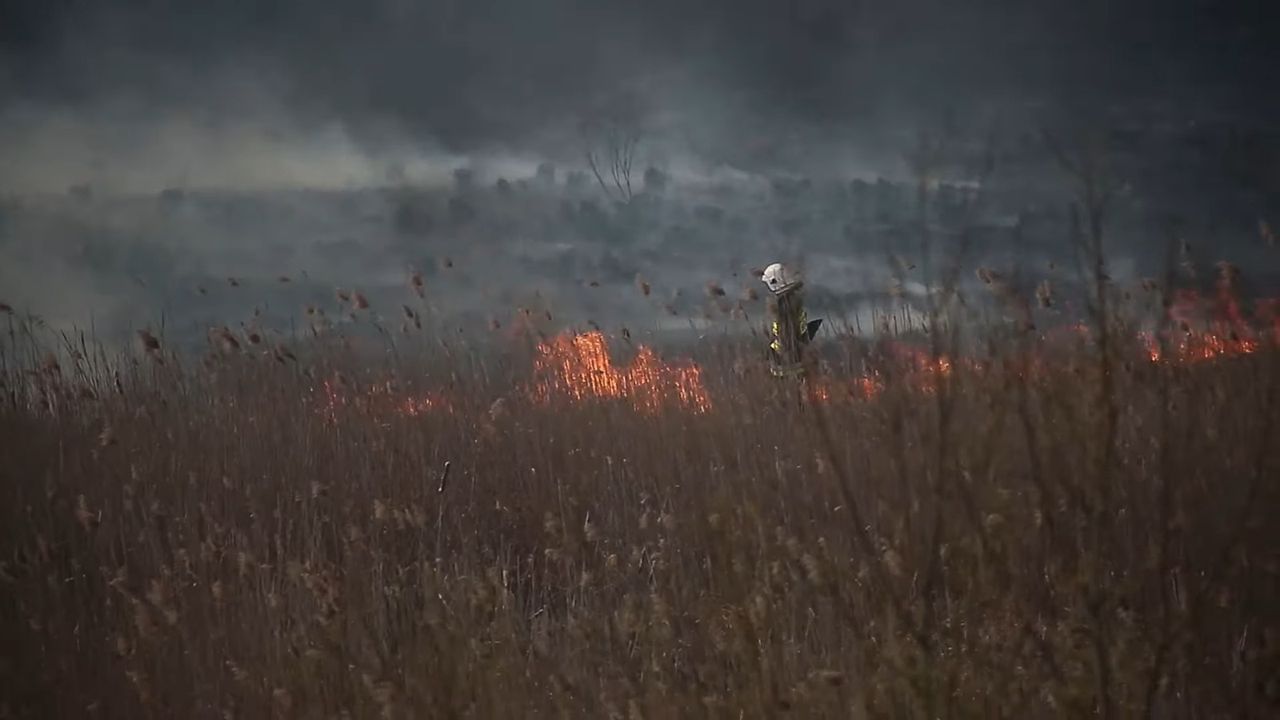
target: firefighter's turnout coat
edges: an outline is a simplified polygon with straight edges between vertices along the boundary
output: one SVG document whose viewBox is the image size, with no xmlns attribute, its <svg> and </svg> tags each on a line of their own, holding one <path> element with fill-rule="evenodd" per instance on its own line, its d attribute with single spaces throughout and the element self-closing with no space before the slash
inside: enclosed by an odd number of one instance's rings
<svg viewBox="0 0 1280 720">
<path fill-rule="evenodd" d="M 770 302 L 771 320 L 770 331 L 771 371 L 777 377 L 804 375 L 804 350 L 816 330 L 817 321 L 811 327 L 803 304 L 802 283 L 797 283 L 773 295 Z"/>
</svg>

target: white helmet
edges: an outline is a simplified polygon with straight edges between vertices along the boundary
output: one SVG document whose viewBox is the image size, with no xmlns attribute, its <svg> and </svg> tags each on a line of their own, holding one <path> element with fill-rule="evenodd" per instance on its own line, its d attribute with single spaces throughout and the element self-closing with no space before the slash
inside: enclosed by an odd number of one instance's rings
<svg viewBox="0 0 1280 720">
<path fill-rule="evenodd" d="M 774 294 L 781 293 L 797 285 L 800 281 L 799 275 L 780 263 L 773 263 L 764 270 L 761 279 Z"/>
</svg>

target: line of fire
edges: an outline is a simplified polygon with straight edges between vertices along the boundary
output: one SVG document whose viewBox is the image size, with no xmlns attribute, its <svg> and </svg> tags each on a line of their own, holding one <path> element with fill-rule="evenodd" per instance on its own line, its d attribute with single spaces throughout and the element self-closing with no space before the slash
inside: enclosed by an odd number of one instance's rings
<svg viewBox="0 0 1280 720">
<path fill-rule="evenodd" d="M 771 293 L 762 365 L 776 382 L 802 382 L 811 401 L 826 403 L 874 401 L 893 382 L 914 393 L 931 394 L 957 372 L 982 373 L 990 364 L 980 358 L 956 357 L 931 351 L 926 343 L 885 336 L 865 344 L 861 371 L 840 373 L 823 353 L 848 340 L 831 334 L 826 349 L 819 333 L 823 319 L 809 319 L 803 300 L 803 282 L 796 272 L 776 262 L 758 276 Z M 526 379 L 514 395 L 535 405 L 621 403 L 646 416 L 674 410 L 700 415 L 713 409 L 717 402 L 705 369 L 692 359 L 671 358 L 646 345 L 627 342 L 629 359 L 599 330 L 562 332 L 536 343 Z M 1236 292 L 1235 268 L 1223 266 L 1213 293 L 1203 294 L 1187 289 L 1172 289 L 1165 304 L 1164 331 L 1140 331 L 1125 340 L 1137 363 L 1186 365 L 1220 361 L 1251 354 L 1280 342 L 1280 300 L 1255 300 L 1248 311 Z M 316 387 L 320 412 L 333 418 L 341 408 L 359 408 L 371 413 L 415 417 L 433 413 L 451 413 L 458 403 L 448 390 L 406 392 L 391 382 L 367 384 L 360 389 L 335 379 L 325 379 Z M 1031 374 L 1045 368 L 1054 348 L 1066 343 L 1087 348 L 1094 336 L 1088 324 L 1070 323 L 1037 334 L 1038 342 L 1017 365 Z"/>
</svg>

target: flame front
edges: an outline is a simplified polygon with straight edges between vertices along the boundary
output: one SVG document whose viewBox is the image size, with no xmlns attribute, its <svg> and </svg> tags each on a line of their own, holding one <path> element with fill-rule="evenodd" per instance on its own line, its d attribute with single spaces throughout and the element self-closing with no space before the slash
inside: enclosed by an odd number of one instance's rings
<svg viewBox="0 0 1280 720">
<path fill-rule="evenodd" d="M 641 345 L 628 365 L 615 365 L 603 332 L 595 331 L 581 334 L 561 334 L 537 345 L 531 379 L 523 388 L 526 398 L 545 404 L 561 399 L 576 403 L 605 399 L 626 401 L 639 412 L 652 415 L 671 409 L 705 413 L 714 406 L 703 380 L 702 369 L 691 361 L 671 362 L 663 360 L 653 349 Z M 1143 333 L 1139 339 L 1149 362 L 1184 364 L 1206 362 L 1254 353 L 1270 342 L 1280 343 L 1280 300 L 1257 302 L 1256 320 L 1271 327 L 1257 331 L 1246 321 L 1235 298 L 1221 289 L 1208 318 L 1203 300 L 1193 292 L 1180 292 L 1167 313 L 1178 329 L 1168 333 L 1162 347 L 1155 333 Z M 809 397 L 820 403 L 871 400 L 882 394 L 891 378 L 924 395 L 936 394 L 957 371 L 980 371 L 984 365 L 969 358 L 934 355 L 923 349 L 890 341 L 883 347 L 886 375 L 874 370 L 846 377 L 814 376 L 808 379 Z M 393 383 L 373 384 L 354 394 L 345 381 L 326 380 L 320 389 L 320 411 L 328 420 L 336 420 L 339 408 L 352 408 L 371 414 L 415 417 L 431 413 L 453 413 L 456 407 L 447 394 L 401 392 Z M 1088 341 L 1091 331 L 1086 325 L 1077 324 L 1048 333 L 1043 339 L 1051 345 L 1062 334 Z M 1037 350 L 1022 359 L 1027 372 L 1041 367 L 1045 357 Z"/>
<path fill-rule="evenodd" d="M 610 356 L 604 335 L 598 331 L 575 335 L 561 335 L 539 345 L 534 363 L 533 397 L 545 403 L 558 396 L 580 401 L 593 398 L 630 400 L 638 410 L 652 414 L 670 406 L 700 412 L 708 411 L 711 407 L 710 399 L 702 380 L 701 369 L 692 363 L 680 364 L 665 363 L 651 348 L 642 346 L 630 364 L 623 369 L 615 366 Z"/>
<path fill-rule="evenodd" d="M 1240 302 L 1235 293 L 1234 274 L 1226 267 L 1218 279 L 1216 297 L 1208 302 L 1193 290 L 1179 290 L 1174 292 L 1166 317 L 1178 329 L 1165 335 L 1167 341 L 1163 349 L 1154 333 L 1142 333 L 1149 359 L 1153 362 L 1170 361 L 1184 363 L 1193 363 L 1250 354 L 1259 350 L 1266 333 L 1255 330 L 1242 311 Z M 1263 324 L 1271 324 L 1280 336 L 1280 318 L 1276 317 L 1274 300 L 1258 301 L 1257 320 Z"/>
<path fill-rule="evenodd" d="M 1170 341 L 1167 355 L 1153 334 L 1144 332 L 1144 339 L 1147 349 L 1148 358 L 1154 363 L 1169 361 L 1180 363 L 1194 363 L 1254 353 L 1260 348 L 1260 342 L 1252 337 L 1241 337 L 1235 334 L 1221 335 L 1210 331 L 1197 333 L 1188 331 L 1182 333 Z"/>
</svg>

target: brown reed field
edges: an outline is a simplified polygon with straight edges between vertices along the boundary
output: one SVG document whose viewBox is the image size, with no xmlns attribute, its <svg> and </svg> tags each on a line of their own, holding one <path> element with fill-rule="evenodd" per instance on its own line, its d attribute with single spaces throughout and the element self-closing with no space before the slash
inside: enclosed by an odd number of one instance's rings
<svg viewBox="0 0 1280 720">
<path fill-rule="evenodd" d="M 116 356 L 72 336 L 51 342 L 14 313 L 7 316 L 0 431 L 0 717 L 207 718 L 669 718 L 1270 717 L 1280 709 L 1279 356 L 1269 335 L 1144 343 L 1116 316 L 1081 330 L 1079 344 L 1052 348 L 1035 332 L 989 333 L 963 361 L 935 335 L 917 347 L 923 362 L 904 362 L 891 338 L 828 337 L 807 389 L 767 377 L 755 343 L 704 346 L 697 363 L 590 334 L 549 338 L 529 352 L 500 353 L 434 345 L 412 358 L 371 363 L 322 339 L 281 345 L 250 333 L 216 331 L 204 363 L 186 359 L 156 335 L 140 333 L 136 350 Z"/>
</svg>

